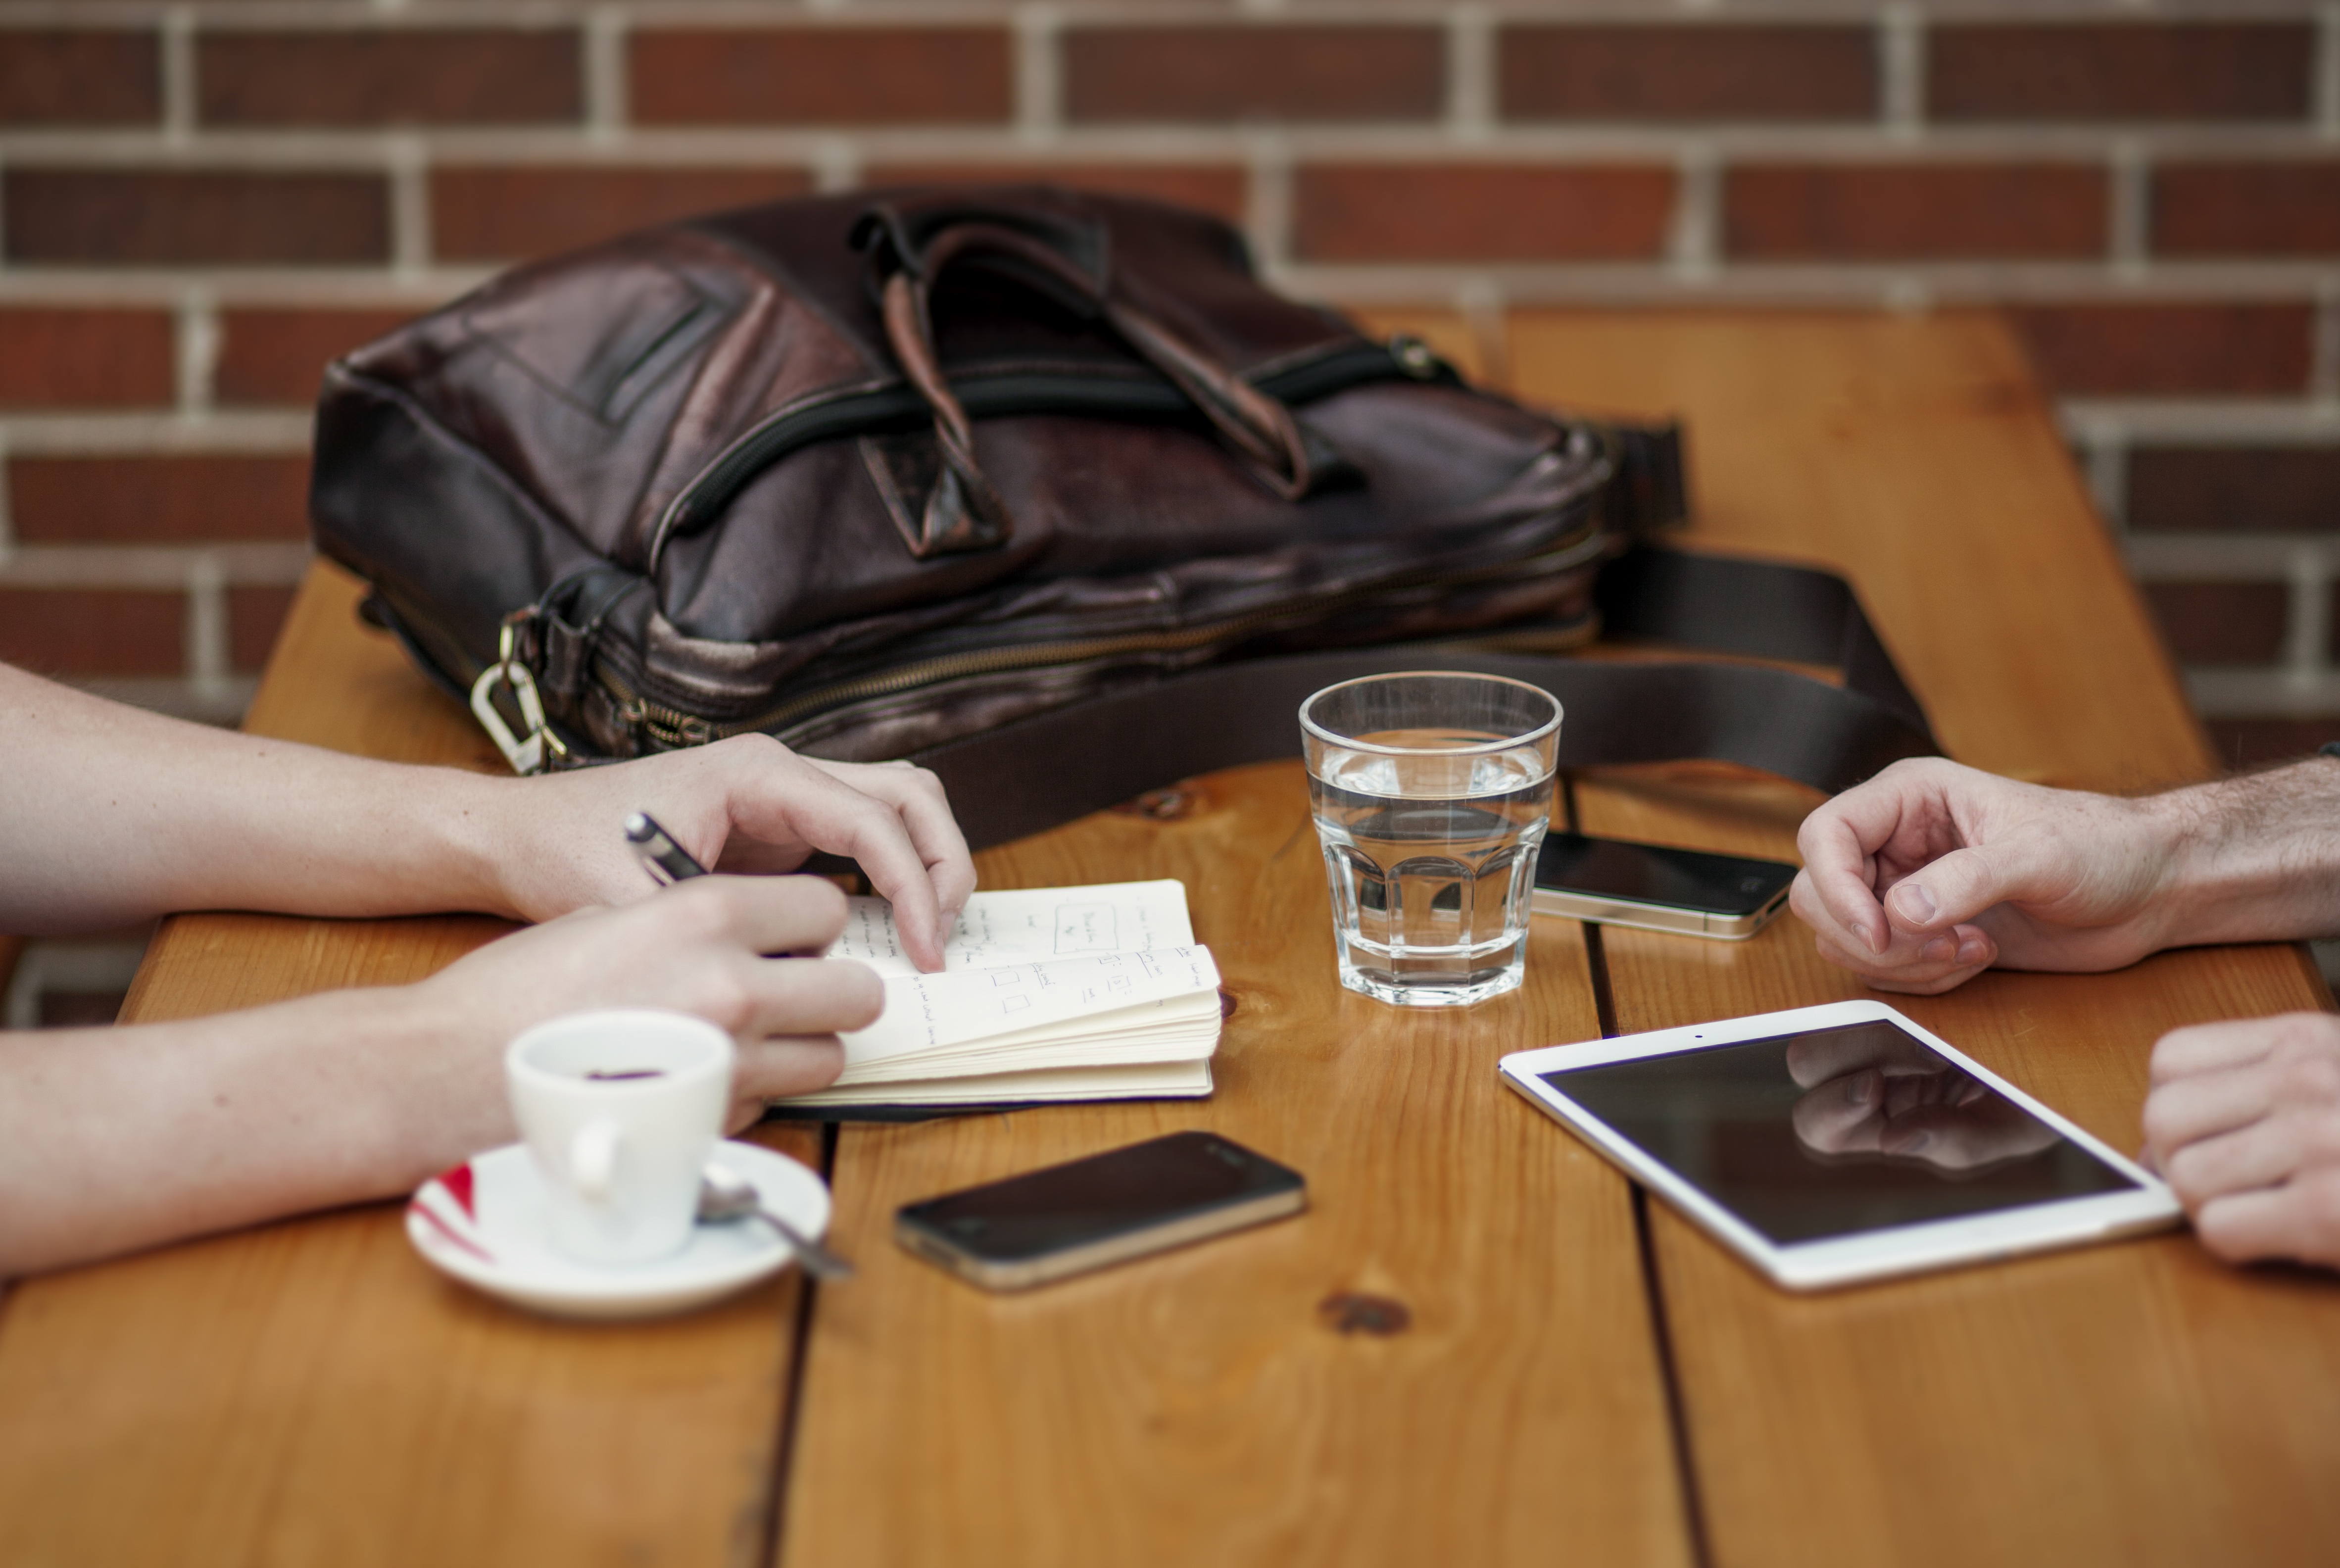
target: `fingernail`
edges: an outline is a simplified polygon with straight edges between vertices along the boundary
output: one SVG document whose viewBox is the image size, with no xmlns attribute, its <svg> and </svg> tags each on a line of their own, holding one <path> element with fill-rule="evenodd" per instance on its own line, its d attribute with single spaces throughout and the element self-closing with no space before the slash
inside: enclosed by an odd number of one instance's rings
<svg viewBox="0 0 2340 1568">
<path fill-rule="evenodd" d="M 1932 896 L 1922 885 L 1906 881 L 1894 888 L 1891 895 L 1906 918 L 1918 925 L 1929 924 L 1936 916 L 1938 906 Z"/>
<path fill-rule="evenodd" d="M 1941 963 L 1949 961 L 1956 954 L 1957 949 L 1951 938 L 1943 936 L 1928 942 L 1919 950 L 1919 957 L 1921 960 L 1929 963 Z"/>
<path fill-rule="evenodd" d="M 1872 1097 L 1874 1084 L 1870 1074 L 1865 1071 L 1856 1075 L 1848 1081 L 1843 1096 L 1849 1103 L 1855 1106 L 1865 1106 Z"/>
<path fill-rule="evenodd" d="M 1899 1144 L 1896 1152 L 1912 1155 L 1919 1154 L 1933 1142 L 1933 1135 L 1929 1132 L 1920 1132 Z"/>
<path fill-rule="evenodd" d="M 944 911 L 939 919 L 937 933 L 937 945 L 947 945 L 954 932 L 961 914 L 958 910 Z"/>
<path fill-rule="evenodd" d="M 1983 962 L 1987 956 L 1987 946 L 1979 938 L 1968 938 L 1958 945 L 1956 959 L 1962 965 L 1971 965 Z"/>
</svg>

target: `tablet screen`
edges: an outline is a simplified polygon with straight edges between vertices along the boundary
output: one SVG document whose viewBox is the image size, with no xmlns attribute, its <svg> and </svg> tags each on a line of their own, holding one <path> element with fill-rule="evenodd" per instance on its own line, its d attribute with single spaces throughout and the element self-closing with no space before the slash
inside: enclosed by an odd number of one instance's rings
<svg viewBox="0 0 2340 1568">
<path fill-rule="evenodd" d="M 1547 1073 L 1542 1079 L 1775 1244 L 1795 1244 L 2109 1192 L 2139 1190 L 2138 1185 L 1917 1038 L 1885 1022 L 1872 1022 Z"/>
</svg>

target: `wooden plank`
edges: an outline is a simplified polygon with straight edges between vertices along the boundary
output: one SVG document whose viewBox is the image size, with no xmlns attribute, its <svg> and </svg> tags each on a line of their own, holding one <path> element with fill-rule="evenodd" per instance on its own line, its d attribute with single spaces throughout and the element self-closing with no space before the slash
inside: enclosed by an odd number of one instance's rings
<svg viewBox="0 0 2340 1568">
<path fill-rule="evenodd" d="M 238 1233 L 19 1283 L 0 1310 L 0 1562 L 302 1564 L 742 1563 L 763 1554 L 800 1307 L 795 1273 L 712 1310 L 675 1321 L 616 1328 L 558 1324 L 510 1310 L 440 1277 L 411 1254 L 396 1206 L 379 1204 Z M 479 917 L 340 922 L 210 914 L 174 918 L 156 940 L 124 1017 L 143 1021 L 215 1012 L 324 988 L 416 980 L 508 928 Z M 494 765 L 463 711 L 417 677 L 386 637 L 359 628 L 351 580 L 322 565 L 311 573 L 252 713 L 262 731 L 404 760 Z M 817 1166 L 817 1134 L 773 1127 L 760 1140 Z"/>
<path fill-rule="evenodd" d="M 1625 1184 L 1495 1083 L 1502 1051 L 1589 1034 L 1596 1027 L 1579 928 L 1542 922 L 1523 992 L 1460 1014 L 1402 1014 L 1341 990 L 1334 982 L 1327 894 L 1298 764 L 1270 764 L 1202 779 L 1193 810 L 1172 823 L 1106 813 L 980 858 L 987 886 L 1043 886 L 1142 876 L 1179 878 L 1237 1002 L 1218 1059 L 1218 1094 L 1205 1104 L 1072 1107 L 911 1126 L 847 1129 L 838 1147 L 835 1186 L 866 1275 L 818 1303 L 782 1556 L 796 1563 L 1370 1563 L 1688 1561 L 1686 1533 Z M 988 1296 L 880 1242 L 897 1205 L 984 1179 L 1194 1126 L 1214 1128 L 1305 1172 L 1313 1206 L 1304 1217 L 1020 1296 Z M 1389 1336 L 1339 1332 L 1324 1303 L 1347 1294 L 1401 1303 L 1411 1326 Z"/>
<path fill-rule="evenodd" d="M 2340 1295 L 2327 1276 L 2222 1268 L 2181 1235 L 1804 1299 L 1779 1293 L 1661 1205 L 1651 1227 L 1712 1561 L 1725 1564 L 2322 1562 L 2339 1529 Z M 1512 362 L 1537 397 L 1689 417 L 1701 508 L 1693 541 L 1816 559 L 1851 575 L 1953 754 L 2007 773 L 2069 784 L 2127 789 L 2205 773 L 2210 761 L 2174 679 L 2002 331 L 1981 318 L 1753 321 L 1662 317 L 1523 320 L 1512 334 Z M 2119 1146 L 2135 1147 L 2151 1042 L 2179 1023 L 2329 1004 L 2297 948 L 2262 947 L 2167 954 L 2113 977 L 1988 974 L 1946 997 L 1888 999 Z M 1820 958 L 1791 919 L 1730 948 L 1612 928 L 1602 934 L 1618 1027 L 1627 1032 L 1870 994 Z M 1576 795 L 1587 830 L 1793 858 L 1794 828 L 1817 795 L 1692 767 L 1581 780 Z"/>
</svg>

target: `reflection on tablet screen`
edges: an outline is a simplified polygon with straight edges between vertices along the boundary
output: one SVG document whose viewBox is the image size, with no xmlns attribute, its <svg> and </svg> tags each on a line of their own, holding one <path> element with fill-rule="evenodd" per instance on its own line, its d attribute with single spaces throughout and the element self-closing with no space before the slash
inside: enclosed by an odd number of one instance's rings
<svg viewBox="0 0 2340 1568">
<path fill-rule="evenodd" d="M 1550 1073 L 1543 1080 L 1777 1244 L 1804 1242 L 2107 1192 L 2136 1190 L 2137 1185 L 1913 1037 L 1879 1021 Z"/>
</svg>

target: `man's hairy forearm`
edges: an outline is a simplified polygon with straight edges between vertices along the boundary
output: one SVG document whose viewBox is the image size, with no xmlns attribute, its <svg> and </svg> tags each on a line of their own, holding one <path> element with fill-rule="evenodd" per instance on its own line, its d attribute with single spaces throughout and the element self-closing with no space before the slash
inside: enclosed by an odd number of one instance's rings
<svg viewBox="0 0 2340 1568">
<path fill-rule="evenodd" d="M 298 914 L 387 915 L 463 907 L 504 914 L 491 869 L 488 812 L 495 782 L 451 769 L 401 767 L 270 739 L 219 731 L 123 708 L 0 666 L 0 928 L 35 934 L 123 925 L 183 908 L 262 908 Z"/>
<path fill-rule="evenodd" d="M 2143 802 L 2159 822 L 2173 868 L 2169 945 L 2306 938 L 2340 933 L 2340 759 L 2320 758 L 2292 766 L 2170 792 Z"/>
</svg>

